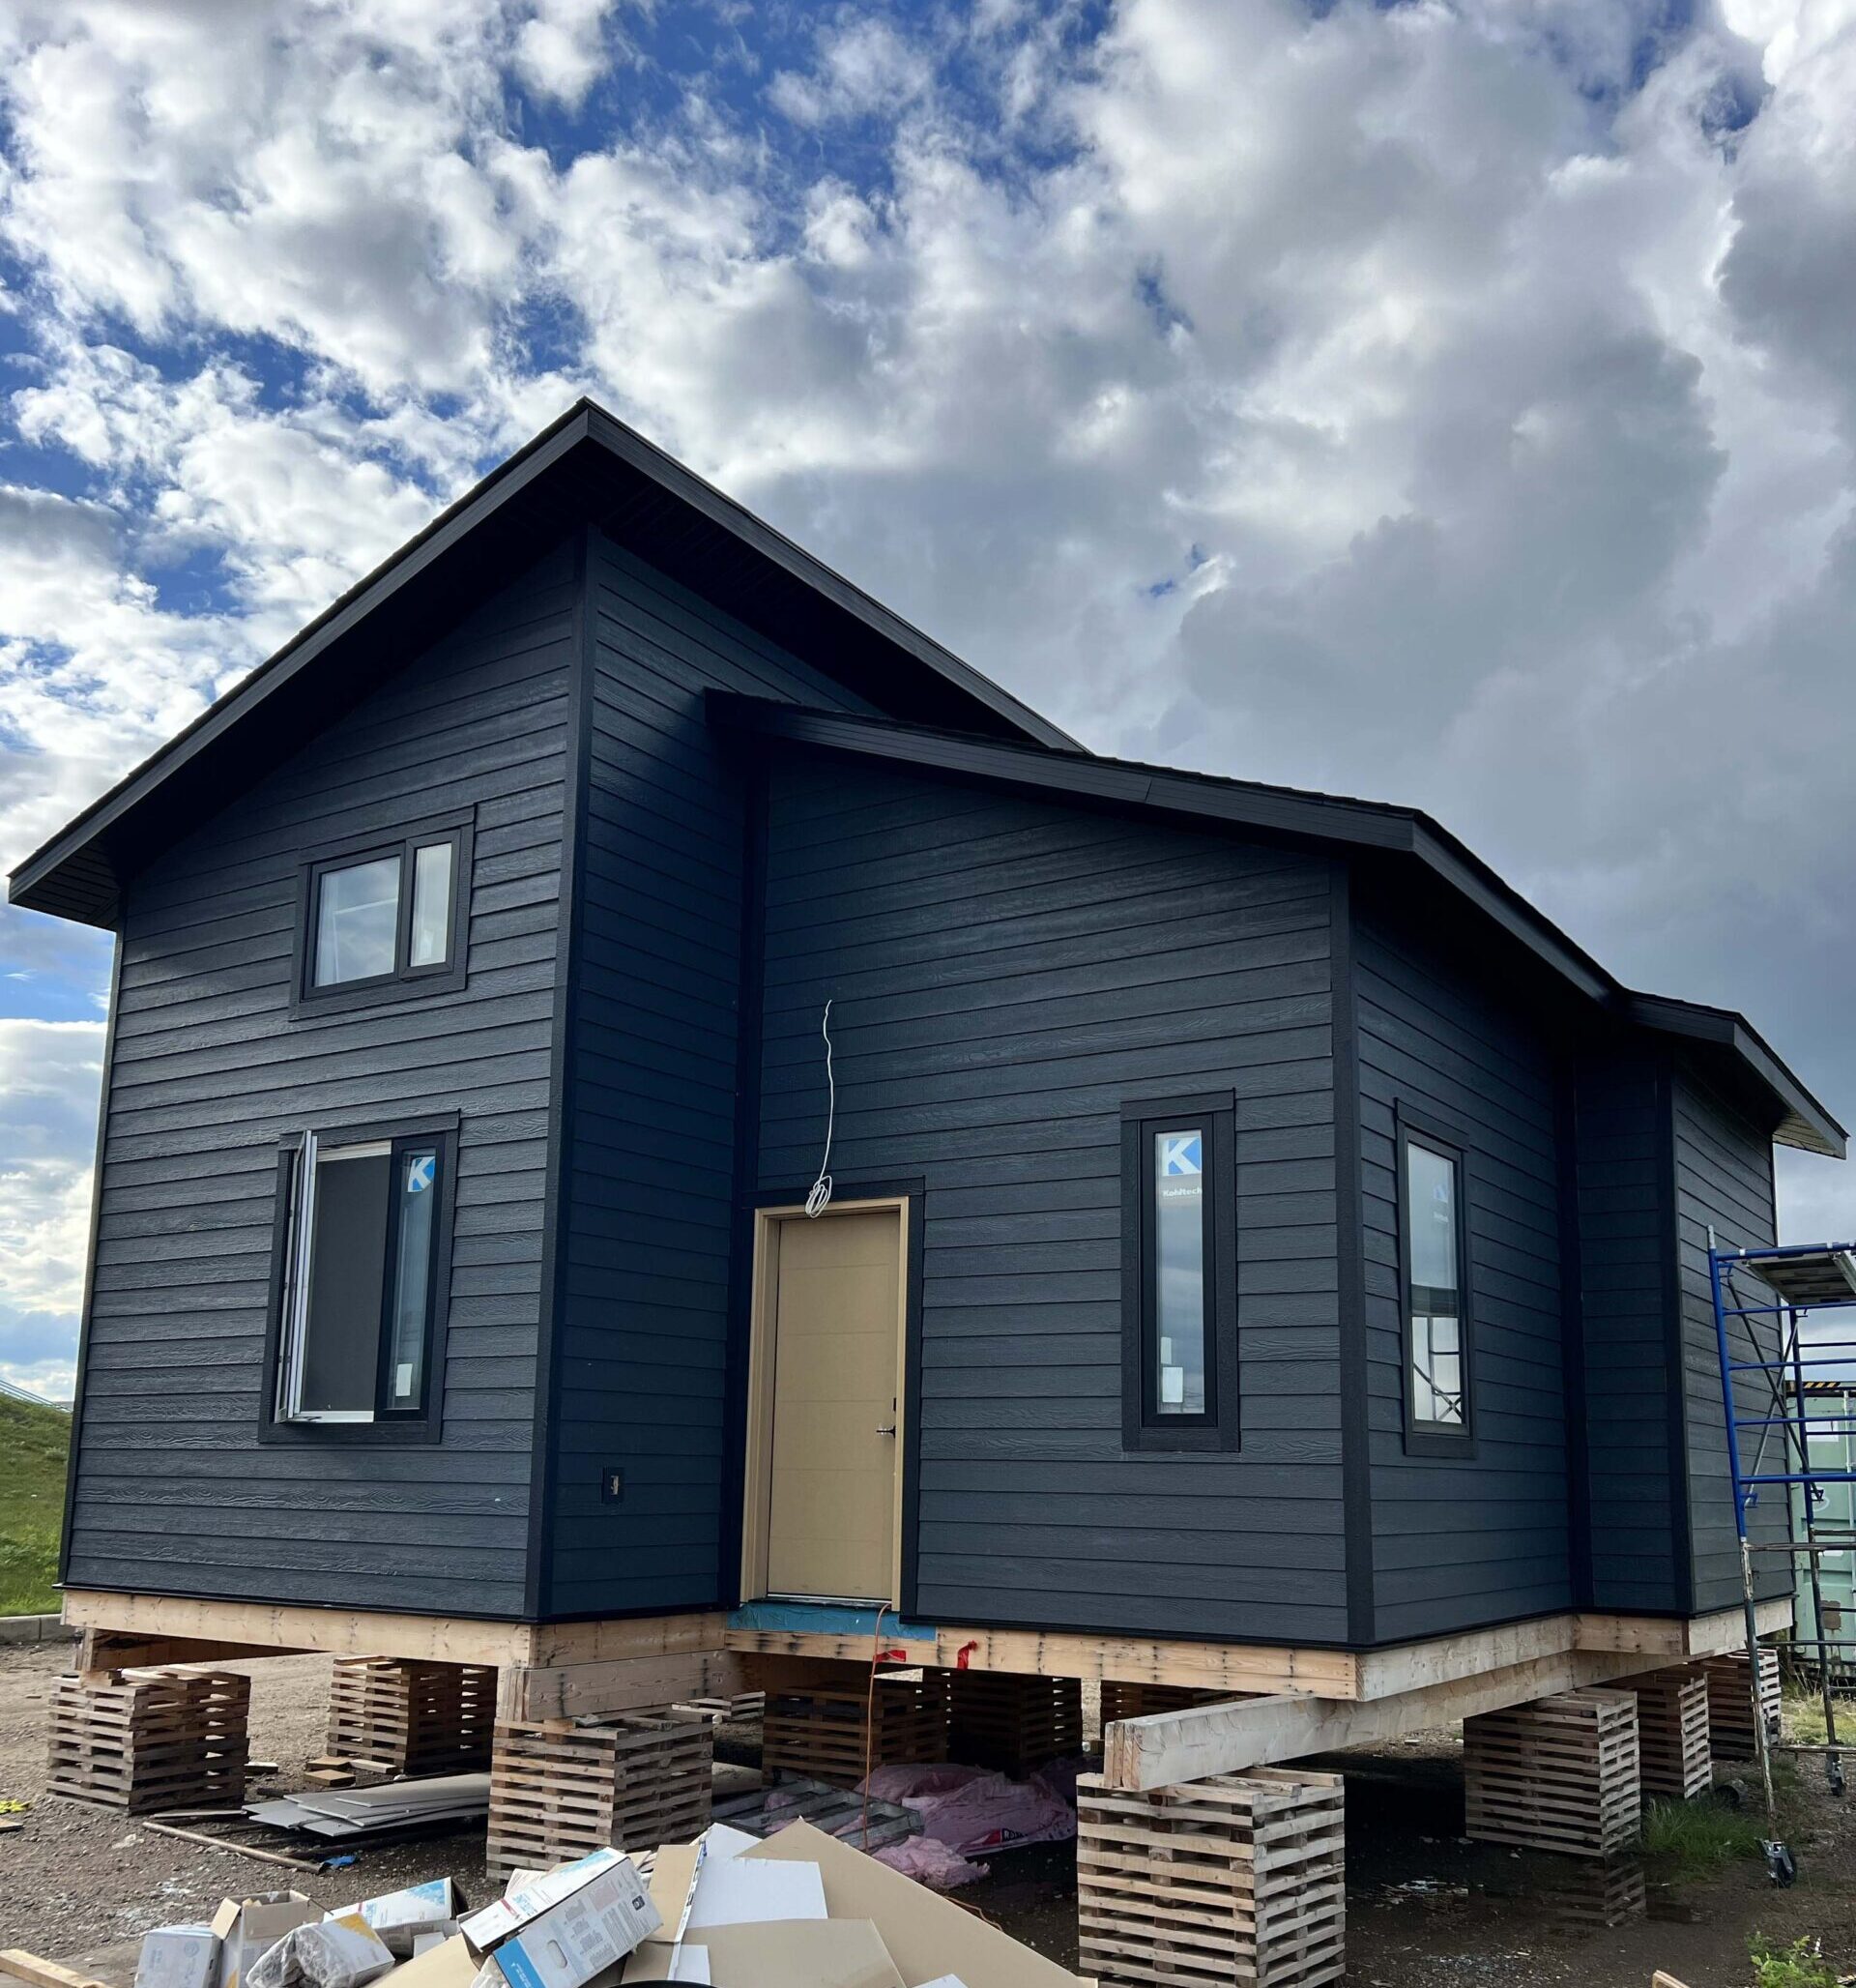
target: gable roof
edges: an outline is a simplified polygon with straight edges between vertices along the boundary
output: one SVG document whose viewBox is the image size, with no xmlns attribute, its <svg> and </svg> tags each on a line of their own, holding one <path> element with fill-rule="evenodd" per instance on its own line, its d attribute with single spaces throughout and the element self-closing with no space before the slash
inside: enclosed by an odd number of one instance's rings
<svg viewBox="0 0 1856 1988">
<path fill-rule="evenodd" d="M 122 880 L 151 853 L 208 816 L 320 727 L 402 656 L 582 523 L 594 522 L 646 560 L 883 707 L 910 719 L 1081 751 L 1066 734 L 592 401 L 583 399 L 487 476 L 19 865 L 9 880 L 13 903 L 100 926 L 114 923 Z"/>
<path fill-rule="evenodd" d="M 1148 810 L 1412 860 L 1527 950 L 1571 989 L 1625 1023 L 1728 1057 L 1774 1100 L 1779 1117 L 1774 1141 L 1841 1159 L 1845 1155 L 1846 1131 L 1738 1012 L 1629 989 L 1446 829 L 1415 808 L 919 727 L 710 690 L 707 701 L 711 722 L 737 732 L 1030 788 L 1103 804 Z"/>
</svg>

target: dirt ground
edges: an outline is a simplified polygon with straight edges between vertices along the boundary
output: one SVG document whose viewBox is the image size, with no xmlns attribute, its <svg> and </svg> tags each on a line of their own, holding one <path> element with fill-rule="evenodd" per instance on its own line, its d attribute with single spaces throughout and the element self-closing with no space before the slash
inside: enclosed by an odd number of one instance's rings
<svg viewBox="0 0 1856 1988">
<path fill-rule="evenodd" d="M 1777 1891 L 1754 1863 L 1732 1864 L 1701 1881 L 1671 1886 L 1654 1868 L 1629 1862 L 1602 1868 L 1464 1842 L 1460 1750 L 1455 1735 L 1438 1734 L 1325 1763 L 1348 1773 L 1348 1988 L 1526 1988 L 1578 1981 L 1580 1988 L 1645 1988 L 1652 1971 L 1668 1970 L 1693 1988 L 1749 1988 L 1748 1935 L 1817 1938 L 1840 1973 L 1856 1973 L 1856 1815 L 1824 1793 L 1814 1769 L 1801 1773 L 1793 1843 L 1801 1868 L 1796 1887 Z M 23 1831 L 0 1837 L 0 1943 L 56 1959 L 86 1957 L 114 1975 L 147 1927 L 209 1915 L 222 1894 L 290 1882 L 326 1906 L 449 1872 L 474 1902 L 487 1895 L 480 1827 L 366 1853 L 354 1868 L 297 1874 L 160 1835 L 112 1811 L 43 1797 L 46 1724 L 52 1681 L 72 1652 L 59 1646 L 0 1650 L 0 1798 L 31 1801 Z M 1070 1846 L 1050 1846 L 995 1857 L 989 1879 L 958 1894 L 1020 1938 L 1066 1965 L 1075 1962 L 1075 1874 Z M 305 1760 L 323 1750 L 329 1668 L 326 1657 L 251 1662 L 253 1752 L 279 1769 L 255 1786 L 267 1791 L 299 1787 Z"/>
</svg>

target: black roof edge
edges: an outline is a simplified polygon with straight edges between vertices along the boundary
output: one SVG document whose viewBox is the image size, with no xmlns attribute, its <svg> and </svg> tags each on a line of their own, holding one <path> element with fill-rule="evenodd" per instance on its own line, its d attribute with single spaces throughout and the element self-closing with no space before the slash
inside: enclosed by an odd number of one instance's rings
<svg viewBox="0 0 1856 1988">
<path fill-rule="evenodd" d="M 1846 1153 L 1845 1131 L 1739 1013 L 1628 989 L 1463 843 L 1431 818 L 1409 807 L 1075 753 L 711 690 L 707 694 L 710 721 L 721 729 L 900 761 L 930 769 L 1000 779 L 1111 804 L 1145 807 L 1373 851 L 1412 856 L 1599 1007 L 1639 1027 L 1727 1050 L 1741 1060 L 1784 1109 L 1774 1140 L 1841 1159 Z"/>
<path fill-rule="evenodd" d="M 587 397 L 583 397 L 492 470 L 11 871 L 8 894 L 13 903 L 107 925 L 92 907 L 96 892 L 60 889 L 56 873 L 129 810 L 426 568 L 573 450 L 589 441 L 603 447 L 802 581 L 1029 736 L 1051 747 L 1083 752 L 1076 741 Z"/>
</svg>

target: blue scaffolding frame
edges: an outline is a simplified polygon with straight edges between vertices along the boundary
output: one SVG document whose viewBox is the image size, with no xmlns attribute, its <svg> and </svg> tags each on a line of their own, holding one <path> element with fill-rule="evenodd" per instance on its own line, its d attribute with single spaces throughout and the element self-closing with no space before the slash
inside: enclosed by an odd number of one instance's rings
<svg viewBox="0 0 1856 1988">
<path fill-rule="evenodd" d="M 1856 1373 L 1856 1242 L 1720 1250 L 1709 1233 L 1710 1274 L 1726 1438 L 1743 1579 L 1755 1743 L 1770 1827 L 1776 1828 L 1771 1759 L 1775 1751 L 1821 1755 L 1832 1793 L 1844 1792 L 1837 1717 L 1839 1694 L 1856 1681 L 1856 1638 L 1830 1636 L 1824 1615 L 1820 1569 L 1823 1554 L 1856 1549 L 1856 1530 L 1825 1531 L 1817 1515 L 1830 1485 L 1856 1483 L 1847 1445 L 1840 1445 L 1842 1467 L 1833 1469 L 1812 1461 L 1812 1433 L 1848 1434 L 1855 1419 L 1846 1409 L 1813 1417 L 1808 1374 L 1833 1366 Z M 1825 1744 L 1788 1743 L 1767 1725 L 1759 1701 L 1755 1587 L 1760 1556 L 1783 1556 L 1795 1607 L 1801 1562 L 1812 1601 L 1811 1636 L 1792 1634 L 1791 1656 L 1818 1684 L 1826 1729 Z M 1784 1532 L 1755 1538 L 1748 1520 L 1768 1486 L 1785 1499 Z M 1764 1390 L 1755 1413 L 1746 1413 L 1746 1395 Z M 1847 1314 L 1827 1323 L 1814 1314 Z M 1752 1302 L 1744 1286 L 1759 1287 Z"/>
</svg>

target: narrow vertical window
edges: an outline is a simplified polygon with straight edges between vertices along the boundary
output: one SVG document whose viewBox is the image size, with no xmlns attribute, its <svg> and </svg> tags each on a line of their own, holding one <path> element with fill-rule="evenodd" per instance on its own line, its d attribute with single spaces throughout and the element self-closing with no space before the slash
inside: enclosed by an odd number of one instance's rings
<svg viewBox="0 0 1856 1988">
<path fill-rule="evenodd" d="M 422 845 L 416 850 L 409 961 L 412 969 L 445 964 L 449 955 L 451 925 L 451 899 L 454 846 L 450 840 Z"/>
<path fill-rule="evenodd" d="M 1407 1376 L 1407 1416 L 1411 1434 L 1467 1438 L 1470 1422 L 1468 1325 L 1464 1298 L 1465 1261 L 1462 1160 L 1460 1153 L 1406 1129 L 1400 1142 L 1402 1256 Z"/>
<path fill-rule="evenodd" d="M 1206 1346 L 1208 1258 L 1205 1216 L 1204 1127 L 1152 1133 L 1151 1167 L 1154 1338 L 1151 1375 L 1154 1414 L 1164 1417 L 1205 1415 L 1208 1406 Z"/>
<path fill-rule="evenodd" d="M 1236 1441 L 1235 1233 L 1232 1106 L 1227 1095 L 1123 1107 L 1124 1392 L 1123 1434 L 1126 1447 L 1141 1448 L 1234 1448 Z"/>
</svg>

